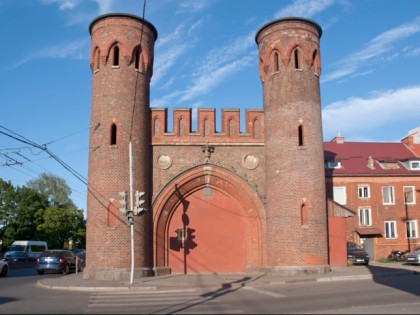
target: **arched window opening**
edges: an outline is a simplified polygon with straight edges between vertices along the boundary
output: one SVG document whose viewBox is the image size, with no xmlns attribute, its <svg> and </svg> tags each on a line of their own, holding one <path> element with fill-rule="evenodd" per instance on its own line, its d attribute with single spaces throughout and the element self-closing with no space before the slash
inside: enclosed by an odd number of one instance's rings
<svg viewBox="0 0 420 315">
<path fill-rule="evenodd" d="M 298 140 L 299 146 L 303 146 L 304 144 L 303 129 L 302 125 L 301 124 L 298 128 Z"/>
<path fill-rule="evenodd" d="M 297 48 L 294 51 L 294 61 L 295 69 L 300 69 L 299 54 L 299 52 Z"/>
<path fill-rule="evenodd" d="M 98 49 L 96 49 L 95 58 L 94 64 L 94 68 L 95 70 L 99 70 L 100 64 L 100 50 Z"/>
<path fill-rule="evenodd" d="M 309 221 L 309 212 L 308 208 L 304 202 L 301 206 L 300 212 L 301 220 L 301 225 L 303 226 L 308 225 Z"/>
<path fill-rule="evenodd" d="M 257 120 L 255 120 L 253 124 L 253 134 L 254 138 L 259 138 L 260 136 L 260 130 L 259 121 Z"/>
<path fill-rule="evenodd" d="M 274 61 L 273 59 L 274 65 L 274 72 L 278 72 L 279 70 L 279 55 L 276 51 L 274 54 Z"/>
<path fill-rule="evenodd" d="M 135 54 L 135 69 L 138 70 L 139 68 L 140 53 L 140 49 L 137 49 L 136 53 Z"/>
<path fill-rule="evenodd" d="M 315 74 L 320 75 L 320 71 L 319 60 L 318 52 L 316 49 L 313 53 L 312 58 L 312 65 L 313 69 L 312 70 Z"/>
<path fill-rule="evenodd" d="M 204 122 L 204 136 L 208 136 L 209 134 L 209 123 L 208 119 L 205 119 Z"/>
<path fill-rule="evenodd" d="M 117 46 L 116 45 L 113 49 L 113 66 L 119 66 L 119 47 Z"/>
<path fill-rule="evenodd" d="M 160 126 L 159 119 L 155 119 L 154 122 L 154 136 L 159 136 L 159 128 Z"/>
<path fill-rule="evenodd" d="M 184 134 L 184 125 L 183 118 L 180 118 L 178 124 L 178 136 L 183 136 Z"/>
<path fill-rule="evenodd" d="M 110 141 L 110 145 L 116 145 L 117 141 L 117 126 L 114 124 L 112 124 L 111 127 Z"/>
<path fill-rule="evenodd" d="M 228 123 L 229 128 L 228 131 L 228 135 L 229 137 L 234 136 L 235 129 L 234 120 L 232 119 L 230 119 Z"/>
<path fill-rule="evenodd" d="M 139 46 L 136 50 L 135 55 L 135 69 L 141 72 L 143 72 L 143 63 L 142 52 L 140 47 Z"/>
</svg>

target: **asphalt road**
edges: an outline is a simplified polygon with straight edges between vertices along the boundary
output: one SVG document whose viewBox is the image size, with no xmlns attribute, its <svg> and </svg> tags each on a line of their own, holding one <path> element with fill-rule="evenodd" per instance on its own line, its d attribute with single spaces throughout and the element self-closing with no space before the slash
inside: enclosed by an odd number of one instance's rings
<svg viewBox="0 0 420 315">
<path fill-rule="evenodd" d="M 418 314 L 420 309 L 420 288 L 417 275 L 409 275 L 390 277 L 383 277 L 379 280 L 360 280 L 269 285 L 250 287 L 221 288 L 201 290 L 133 292 L 89 292 L 48 290 L 37 287 L 36 283 L 39 279 L 49 277 L 64 277 L 60 274 L 47 274 L 40 276 L 36 272 L 34 263 L 13 264 L 8 276 L 0 279 L 0 314 L 102 314 L 111 313 L 166 314 L 173 313 L 186 314 L 190 313 L 233 314 L 385 314 Z"/>
</svg>

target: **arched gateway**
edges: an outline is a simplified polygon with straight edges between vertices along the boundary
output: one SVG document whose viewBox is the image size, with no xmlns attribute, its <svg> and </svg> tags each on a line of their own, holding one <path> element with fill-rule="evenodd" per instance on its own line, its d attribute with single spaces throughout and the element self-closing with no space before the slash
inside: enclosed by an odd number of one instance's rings
<svg viewBox="0 0 420 315">
<path fill-rule="evenodd" d="M 153 205 L 154 211 L 154 244 L 155 260 L 154 265 L 161 269 L 169 268 L 172 273 L 201 273 L 244 272 L 258 266 L 264 265 L 265 249 L 265 217 L 262 204 L 259 198 L 246 182 L 228 170 L 212 164 L 202 164 L 194 167 L 182 173 L 167 184 L 157 197 Z"/>
</svg>

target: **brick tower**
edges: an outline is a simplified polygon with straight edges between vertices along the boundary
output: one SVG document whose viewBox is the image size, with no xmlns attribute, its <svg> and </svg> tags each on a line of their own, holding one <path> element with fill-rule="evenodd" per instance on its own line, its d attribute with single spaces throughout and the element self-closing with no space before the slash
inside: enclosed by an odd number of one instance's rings
<svg viewBox="0 0 420 315">
<path fill-rule="evenodd" d="M 151 143 L 150 126 L 150 82 L 153 68 L 154 44 L 157 38 L 157 31 L 151 23 L 137 16 L 128 14 L 107 14 L 97 17 L 90 25 L 89 30 L 91 37 L 91 53 L 90 64 L 92 72 L 91 127 L 90 137 L 87 221 L 87 266 L 84 272 L 84 278 L 109 279 L 120 279 L 127 278 L 131 269 L 130 223 L 128 224 L 126 214 L 119 210 L 120 192 L 126 191 L 128 196 L 127 204 L 130 210 L 133 205 L 134 191 L 145 192 L 146 208 L 150 209 L 150 147 Z M 151 275 L 153 262 L 151 247 L 150 227 L 151 215 L 147 212 L 144 216 L 134 216 L 134 268 L 136 276 Z"/>
<path fill-rule="evenodd" d="M 265 126 L 265 155 L 267 238 L 267 265 L 279 270 L 284 269 L 291 270 L 295 273 L 304 272 L 325 272 L 329 270 L 328 261 L 328 253 L 325 181 L 321 113 L 319 77 L 320 73 L 320 46 L 319 42 L 322 32 L 321 27 L 312 20 L 291 17 L 275 20 L 263 26 L 256 35 L 259 52 L 259 70 L 263 88 L 263 99 Z"/>
</svg>

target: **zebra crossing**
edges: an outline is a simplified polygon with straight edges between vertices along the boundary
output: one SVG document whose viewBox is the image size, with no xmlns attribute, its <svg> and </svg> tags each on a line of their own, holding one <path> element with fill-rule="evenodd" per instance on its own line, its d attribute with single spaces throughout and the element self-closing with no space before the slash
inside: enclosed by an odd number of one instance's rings
<svg viewBox="0 0 420 315">
<path fill-rule="evenodd" d="M 95 292 L 90 294 L 88 307 L 84 310 L 84 314 L 178 314 L 240 314 L 245 312 L 241 310 L 232 308 L 232 305 L 224 302 L 219 299 L 216 294 L 202 294 L 202 292 L 191 290 L 185 291 L 135 291 Z"/>
</svg>

